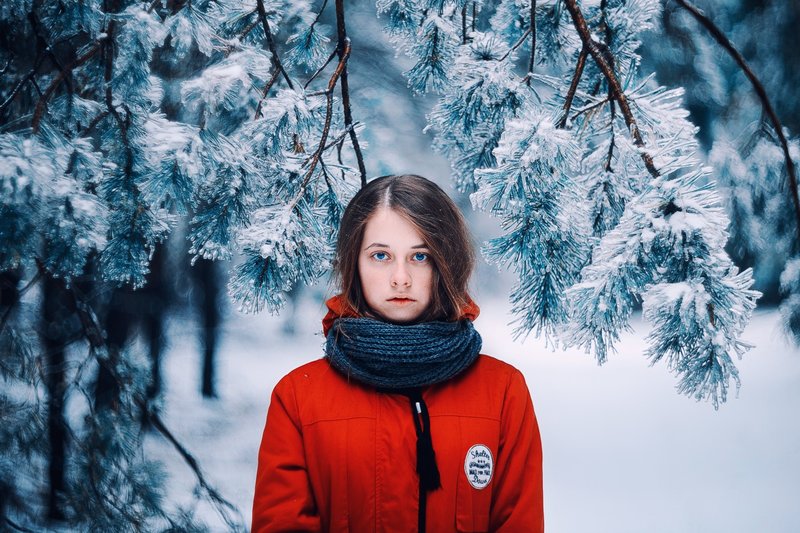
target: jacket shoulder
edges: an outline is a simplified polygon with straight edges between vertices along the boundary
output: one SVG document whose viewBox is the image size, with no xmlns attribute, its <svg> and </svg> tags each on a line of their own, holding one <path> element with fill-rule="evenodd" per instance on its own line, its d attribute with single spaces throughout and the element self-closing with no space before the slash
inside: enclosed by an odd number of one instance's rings
<svg viewBox="0 0 800 533">
<path fill-rule="evenodd" d="M 473 366 L 477 373 L 484 375 L 492 375 L 498 378 L 501 378 L 507 381 L 517 376 L 522 376 L 521 371 L 511 364 L 489 355 L 485 354 L 480 354 Z"/>
<path fill-rule="evenodd" d="M 297 390 L 301 390 L 311 386 L 319 386 L 327 382 L 330 387 L 332 381 L 337 381 L 337 375 L 335 371 L 323 357 L 309 362 L 297 367 L 289 372 L 279 380 L 275 387 L 276 392 L 284 391 L 288 389 Z"/>
</svg>

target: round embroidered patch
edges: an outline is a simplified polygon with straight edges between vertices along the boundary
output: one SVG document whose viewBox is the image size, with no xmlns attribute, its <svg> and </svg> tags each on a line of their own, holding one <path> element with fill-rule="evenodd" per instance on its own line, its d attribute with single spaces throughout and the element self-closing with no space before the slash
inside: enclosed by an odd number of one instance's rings
<svg viewBox="0 0 800 533">
<path fill-rule="evenodd" d="M 470 484 L 474 488 L 479 490 L 485 488 L 491 480 L 493 473 L 493 457 L 490 449 L 486 446 L 482 444 L 475 444 L 467 452 L 464 465 L 465 473 Z"/>
</svg>

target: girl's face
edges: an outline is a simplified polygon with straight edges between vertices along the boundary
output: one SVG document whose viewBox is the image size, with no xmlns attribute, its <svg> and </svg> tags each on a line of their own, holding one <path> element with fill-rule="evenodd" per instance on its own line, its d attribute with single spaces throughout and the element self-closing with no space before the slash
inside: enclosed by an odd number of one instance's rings
<svg viewBox="0 0 800 533">
<path fill-rule="evenodd" d="M 358 265 L 362 292 L 369 307 L 378 317 L 391 322 L 400 323 L 412 322 L 423 314 L 431 302 L 433 286 L 433 266 L 423 239 L 414 226 L 391 208 L 381 207 L 367 219 L 359 254 Z"/>
</svg>

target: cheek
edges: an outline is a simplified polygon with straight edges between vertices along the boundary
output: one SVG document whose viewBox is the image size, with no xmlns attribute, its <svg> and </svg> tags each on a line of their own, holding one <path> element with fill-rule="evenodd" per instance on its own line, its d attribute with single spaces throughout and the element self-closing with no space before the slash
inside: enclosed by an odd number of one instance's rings
<svg viewBox="0 0 800 533">
<path fill-rule="evenodd" d="M 377 282 L 375 269 L 371 267 L 369 261 L 362 258 L 360 258 L 358 264 L 359 277 L 361 281 L 361 285 L 362 291 L 368 299 L 370 296 L 370 292 Z"/>
</svg>

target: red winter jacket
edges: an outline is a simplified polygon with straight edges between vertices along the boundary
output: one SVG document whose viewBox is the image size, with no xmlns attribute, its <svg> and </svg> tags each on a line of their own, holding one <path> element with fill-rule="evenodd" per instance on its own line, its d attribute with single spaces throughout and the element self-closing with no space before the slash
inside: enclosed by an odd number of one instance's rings
<svg viewBox="0 0 800 533">
<path fill-rule="evenodd" d="M 417 530 L 419 483 L 416 471 L 416 432 L 407 396 L 387 393 L 345 378 L 321 359 L 297 368 L 282 379 L 274 389 L 259 454 L 253 512 L 252 532 L 412 532 Z M 524 378 L 513 366 L 481 354 L 473 365 L 458 376 L 446 382 L 427 387 L 422 394 L 430 415 L 430 428 L 442 487 L 427 494 L 427 532 L 442 533 L 460 531 L 525 533 L 543 532 L 542 453 L 538 426 Z M 331 310 L 324 322 L 326 331 L 337 316 L 354 316 L 337 296 L 327 302 Z M 473 303 L 464 315 L 477 316 L 478 309 Z"/>
</svg>

